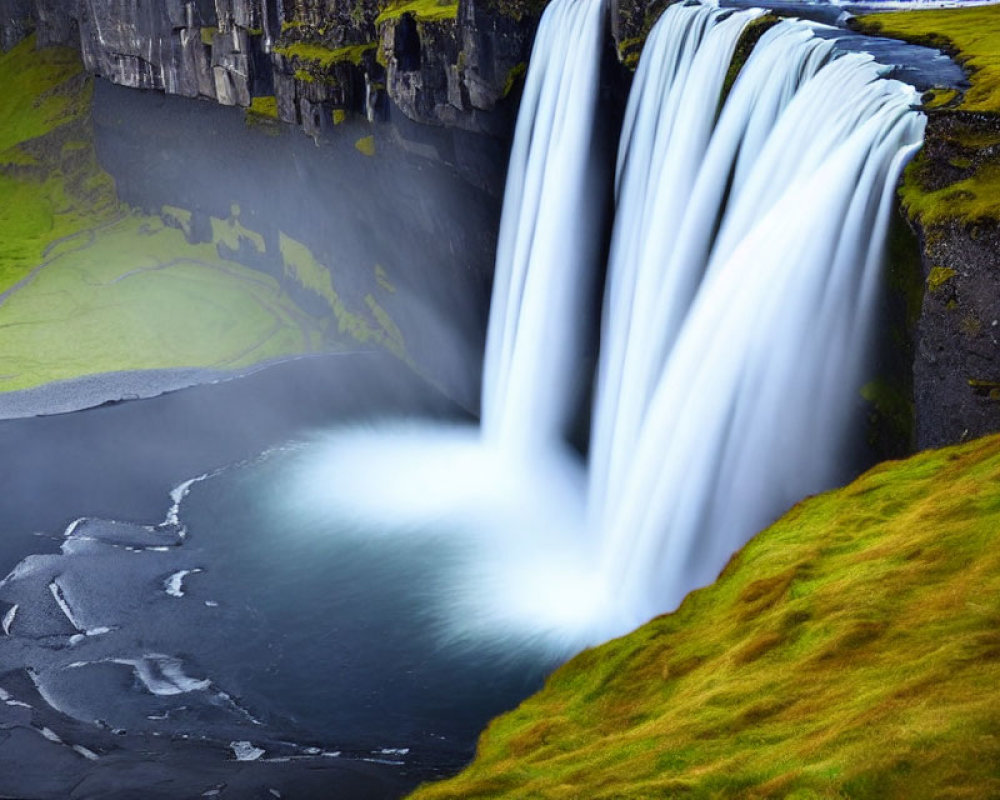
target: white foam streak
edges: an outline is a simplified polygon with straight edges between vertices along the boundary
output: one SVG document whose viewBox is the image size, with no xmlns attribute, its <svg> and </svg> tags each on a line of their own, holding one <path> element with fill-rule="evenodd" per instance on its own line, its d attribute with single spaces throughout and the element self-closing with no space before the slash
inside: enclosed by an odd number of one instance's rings
<svg viewBox="0 0 1000 800">
<path fill-rule="evenodd" d="M 0 621 L 0 627 L 5 635 L 9 636 L 13 624 L 19 607 L 19 604 L 13 604 L 4 615 L 2 621 Z"/>
<path fill-rule="evenodd" d="M 685 215 L 712 131 L 719 96 L 732 53 L 745 26 L 762 12 L 754 10 L 729 15 L 703 6 L 671 6 L 651 34 L 637 70 L 618 156 L 618 197 L 603 317 L 597 407 L 592 442 L 591 503 L 599 507 L 616 501 L 657 376 L 700 280 L 699 270 L 690 268 L 691 260 L 670 257 L 696 247 L 685 238 L 709 238 L 715 222 L 715 208 L 708 214 Z M 724 186 L 728 170 L 718 180 Z"/>
<path fill-rule="evenodd" d="M 604 538 L 604 563 L 609 582 L 620 588 L 635 623 L 676 605 L 688 590 L 712 581 L 732 552 L 792 502 L 835 481 L 841 439 L 859 383 L 891 188 L 921 135 L 924 120 L 910 109 L 916 97 L 909 87 L 879 79 L 884 70 L 865 55 L 849 54 L 830 62 L 829 46 L 813 42 L 806 27 L 784 22 L 766 34 L 737 83 L 703 163 L 713 173 L 693 196 L 702 199 L 696 216 L 723 219 L 709 263 L 700 265 L 694 248 L 679 247 L 693 273 L 705 272 L 665 365 L 647 361 L 655 387 L 646 415 L 633 414 L 633 434 L 626 458 L 612 459 L 603 472 L 614 476 L 591 515 Z M 723 170 L 713 160 L 733 153 L 741 134 L 753 140 L 739 156 L 747 165 L 726 199 L 718 189 Z M 763 90 L 754 82 L 774 80 L 782 91 Z M 632 393 L 634 382 L 625 380 L 620 393 Z M 622 412 L 599 407 L 596 415 Z M 769 92 L 771 100 L 762 104 L 755 100 Z"/>
</svg>

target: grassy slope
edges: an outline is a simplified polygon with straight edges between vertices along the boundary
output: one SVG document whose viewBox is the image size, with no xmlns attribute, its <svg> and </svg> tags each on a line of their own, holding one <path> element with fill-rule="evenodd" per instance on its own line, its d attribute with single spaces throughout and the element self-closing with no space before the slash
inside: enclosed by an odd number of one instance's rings
<svg viewBox="0 0 1000 800">
<path fill-rule="evenodd" d="M 89 135 L 88 121 L 92 84 L 84 74 L 76 52 L 59 47 L 35 52 L 33 36 L 0 58 L 0 157 L 0 273 L 0 291 L 7 289 L 41 261 L 46 247 L 58 238 L 109 220 L 117 212 L 113 181 L 97 168 Z"/>
<path fill-rule="evenodd" d="M 481 740 L 476 761 L 456 778 L 418 790 L 416 798 L 792 797 L 797 798 L 1000 798 L 1000 439 L 991 438 L 878 466 L 847 487 L 804 501 L 735 556 L 717 583 L 690 595 L 676 613 L 660 617 L 629 635 L 579 655 L 553 675 L 543 691 L 492 723 Z"/>
<path fill-rule="evenodd" d="M 907 169 L 901 193 L 904 205 L 912 216 L 929 226 L 957 219 L 963 223 L 1000 220 L 1000 5 L 978 7 L 896 12 L 866 16 L 859 19 L 858 26 L 867 31 L 941 48 L 953 54 L 969 71 L 971 87 L 957 104 L 951 103 L 955 110 L 983 115 L 979 119 L 966 115 L 956 118 L 955 124 L 936 135 L 947 136 L 948 164 L 938 164 L 925 152 L 921 153 Z M 949 96 L 938 93 L 928 104 L 935 107 Z"/>
<path fill-rule="evenodd" d="M 404 354 L 401 338 L 370 304 L 355 315 L 335 296 L 330 319 L 315 319 L 301 310 L 271 277 L 219 257 L 215 243 L 239 250 L 241 242 L 263 253 L 264 238 L 240 225 L 236 206 L 229 220 L 212 220 L 214 244 L 189 245 L 180 230 L 164 226 L 159 217 L 144 216 L 119 207 L 111 178 L 97 166 L 89 119 L 92 88 L 75 52 L 56 48 L 36 51 L 30 39 L 0 58 L 0 215 L 0 392 L 27 388 L 51 381 L 118 370 L 181 367 L 241 368 L 273 358 L 328 348 L 348 340 L 385 342 L 393 352 Z M 190 223 L 190 213 L 178 208 L 164 210 L 181 228 Z M 314 271 L 330 277 L 323 267 L 313 263 Z"/>
<path fill-rule="evenodd" d="M 92 235 L 88 232 L 65 242 L 28 287 L 12 295 L 0 308 L 0 390 L 14 390 L 81 375 L 121 370 L 195 366 L 239 369 L 267 359 L 317 348 L 322 340 L 317 324 L 287 301 L 274 278 L 218 258 L 214 245 L 188 246 L 181 232 L 164 226 L 158 219 L 129 215 Z"/>
</svg>

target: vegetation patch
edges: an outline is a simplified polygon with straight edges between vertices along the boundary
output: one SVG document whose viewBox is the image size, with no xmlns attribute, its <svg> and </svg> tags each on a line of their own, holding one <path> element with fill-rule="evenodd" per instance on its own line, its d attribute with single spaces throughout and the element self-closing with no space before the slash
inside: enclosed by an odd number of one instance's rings
<svg viewBox="0 0 1000 800">
<path fill-rule="evenodd" d="M 93 83 L 84 73 L 77 52 L 62 47 L 36 51 L 33 36 L 0 56 L 0 83 L 5 89 L 0 95 L 0 227 L 4 234 L 0 243 L 0 292 L 7 290 L 26 277 L 30 271 L 45 259 L 48 249 L 75 232 L 113 219 L 118 210 L 113 180 L 98 167 L 92 144 L 89 114 Z"/>
<path fill-rule="evenodd" d="M 213 234 L 213 242 L 217 245 L 223 245 L 236 253 L 246 246 L 261 254 L 266 251 L 266 246 L 263 236 L 259 233 L 243 226 L 240 221 L 240 209 L 238 205 L 232 205 L 230 218 L 224 220 L 216 217 L 211 217 L 210 222 Z"/>
<path fill-rule="evenodd" d="M 964 111 L 1000 113 L 1000 6 L 990 5 L 964 8 L 915 10 L 868 15 L 858 18 L 857 23 L 865 32 L 896 38 L 940 49 L 950 54 L 970 72 L 971 85 L 958 107 Z"/>
<path fill-rule="evenodd" d="M 527 66 L 526 62 L 521 62 L 510 69 L 507 74 L 504 87 L 502 93 L 502 97 L 508 97 L 517 83 L 523 79 L 526 74 Z"/>
<path fill-rule="evenodd" d="M 928 146 L 907 166 L 900 194 L 904 207 L 911 218 L 930 228 L 954 220 L 964 224 L 1000 220 L 1000 5 L 895 12 L 862 16 L 854 24 L 865 32 L 892 37 L 939 48 L 949 53 L 968 70 L 971 87 L 961 96 L 951 87 L 939 87 L 924 95 L 924 108 L 929 113 Z"/>
<path fill-rule="evenodd" d="M 253 98 L 249 107 L 248 112 L 258 116 L 274 120 L 278 120 L 278 110 L 277 97 L 273 96 L 259 96 Z"/>
<path fill-rule="evenodd" d="M 955 269 L 938 266 L 933 266 L 930 271 L 926 280 L 928 289 L 932 292 L 936 292 L 956 274 Z"/>
<path fill-rule="evenodd" d="M 375 49 L 376 43 L 355 44 L 333 48 L 329 48 L 321 44 L 310 42 L 295 42 L 276 46 L 273 51 L 289 59 L 294 59 L 311 64 L 320 69 L 325 71 L 338 64 L 352 64 L 356 66 L 360 65 L 365 53 Z"/>
<path fill-rule="evenodd" d="M 344 340 L 328 327 L 328 318 L 309 315 L 292 300 L 274 277 L 233 262 L 235 252 L 266 255 L 265 238 L 242 224 L 237 205 L 226 219 L 212 219 L 213 242 L 191 245 L 188 240 L 193 230 L 193 216 L 189 210 L 164 205 L 161 216 L 146 216 L 119 205 L 112 179 L 97 165 L 90 119 L 92 85 L 75 52 L 55 47 L 36 51 L 32 38 L 0 57 L 0 187 L 0 352 L 0 391 L 25 389 L 52 381 L 121 370 L 187 367 L 241 368 L 266 360 L 340 346 Z"/>
<path fill-rule="evenodd" d="M 475 761 L 457 778 L 419 788 L 415 798 L 619 798 L 628 797 L 879 798 L 1000 797 L 1000 496 L 1000 436 L 879 465 L 846 487 L 803 501 L 737 553 L 714 585 L 691 593 L 676 612 L 656 618 L 631 634 L 580 654 L 551 676 L 544 690 L 492 723 L 480 740 Z"/>
<path fill-rule="evenodd" d="M 458 19 L 458 0 L 408 0 L 404 2 L 393 0 L 376 17 L 375 24 L 379 25 L 390 20 L 397 19 L 406 14 L 412 15 L 417 21 L 428 22 Z"/>
<path fill-rule="evenodd" d="M 30 284 L 7 296 L 0 307 L 0 391 L 10 391 L 89 374 L 123 370 L 185 367 L 242 368 L 264 360 L 322 349 L 323 340 L 320 322 L 309 317 L 285 296 L 274 278 L 219 257 L 213 244 L 189 245 L 182 231 L 165 225 L 157 218 L 130 214 L 97 230 L 84 231 L 70 241 L 32 279 Z"/>
<path fill-rule="evenodd" d="M 779 22 L 779 17 L 772 14 L 765 14 L 751 21 L 744 29 L 737 42 L 731 62 L 726 74 L 720 98 L 720 110 L 740 72 L 764 33 Z"/>
</svg>

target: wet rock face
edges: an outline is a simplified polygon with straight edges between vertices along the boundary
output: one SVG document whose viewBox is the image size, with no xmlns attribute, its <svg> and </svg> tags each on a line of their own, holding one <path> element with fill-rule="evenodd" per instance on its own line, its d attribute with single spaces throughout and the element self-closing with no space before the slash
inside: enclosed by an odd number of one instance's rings
<svg viewBox="0 0 1000 800">
<path fill-rule="evenodd" d="M 924 262 L 927 285 L 917 332 L 914 375 L 917 444 L 919 448 L 936 447 L 977 437 L 1000 429 L 1000 365 L 997 358 L 1000 344 L 1000 225 L 993 223 L 969 227 L 953 224 L 924 233 Z"/>
<path fill-rule="evenodd" d="M 508 10 L 489 3 L 459 0 L 454 19 L 424 21 L 409 13 L 387 20 L 380 26 L 379 61 L 386 65 L 385 85 L 389 95 L 412 120 L 478 130 L 490 129 L 490 122 L 483 112 L 491 111 L 512 89 L 525 68 L 538 17 L 528 10 Z"/>
<path fill-rule="evenodd" d="M 923 297 L 914 339 L 914 397 L 917 448 L 939 447 L 1000 430 L 1000 238 L 1000 221 L 981 214 L 962 214 L 959 194 L 952 214 L 945 208 L 932 215 L 929 223 L 914 222 L 921 244 Z M 993 159 L 1000 144 L 1000 120 L 990 115 L 950 110 L 930 113 L 924 149 L 919 162 L 918 180 L 926 191 L 939 191 L 974 175 Z M 993 190 L 987 182 L 975 190 L 986 194 Z"/>
<path fill-rule="evenodd" d="M 34 5 L 32 0 L 0 0 L 0 49 L 7 51 L 28 35 L 35 26 L 33 13 Z"/>
</svg>

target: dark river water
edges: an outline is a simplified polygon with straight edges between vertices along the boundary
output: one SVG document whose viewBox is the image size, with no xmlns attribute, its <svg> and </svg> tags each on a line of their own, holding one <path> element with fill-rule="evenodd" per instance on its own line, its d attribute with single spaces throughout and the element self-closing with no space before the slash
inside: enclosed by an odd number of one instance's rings
<svg viewBox="0 0 1000 800">
<path fill-rule="evenodd" d="M 309 514 L 299 515 L 280 495 L 304 443 L 335 425 L 404 415 L 473 424 L 459 409 L 386 356 L 367 354 L 306 359 L 278 365 L 245 378 L 70 414 L 0 422 L 0 473 L 5 493 L 0 513 L 0 566 L 7 572 L 33 552 L 54 554 L 33 572 L 22 567 L 0 593 L 0 615 L 19 603 L 10 634 L 26 647 L 0 651 L 0 683 L 24 668 L 50 708 L 75 721 L 116 731 L 248 746 L 294 758 L 316 753 L 376 769 L 414 769 L 404 786 L 430 774 L 453 771 L 471 757 L 476 738 L 488 720 L 537 689 L 554 664 L 551 656 L 526 650 L 513 653 L 443 639 L 433 596 L 439 576 L 461 561 L 460 547 L 447 537 L 385 540 L 351 523 L 331 524 Z M 170 490 L 195 477 L 184 498 Z M 398 776 L 384 790 L 388 797 L 400 793 Z"/>
</svg>

